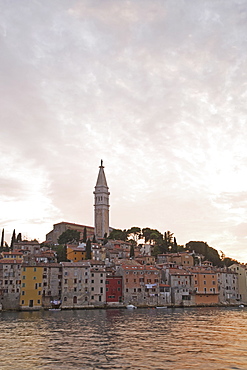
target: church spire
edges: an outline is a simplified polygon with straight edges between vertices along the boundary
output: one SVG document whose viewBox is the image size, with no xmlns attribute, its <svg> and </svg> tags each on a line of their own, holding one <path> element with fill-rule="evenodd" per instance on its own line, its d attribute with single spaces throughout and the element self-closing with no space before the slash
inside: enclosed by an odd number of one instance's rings
<svg viewBox="0 0 247 370">
<path fill-rule="evenodd" d="M 104 239 L 105 234 L 109 235 L 109 195 L 110 195 L 104 171 L 103 160 L 101 160 L 101 164 L 99 167 L 99 171 L 97 180 L 94 193 L 94 217 L 95 223 L 94 223 L 96 239 Z"/>
<path fill-rule="evenodd" d="M 97 180 L 96 186 L 106 186 L 107 188 L 107 184 L 105 175 L 104 171 L 103 160 L 101 160 L 101 165 L 98 167 L 100 168 Z"/>
</svg>

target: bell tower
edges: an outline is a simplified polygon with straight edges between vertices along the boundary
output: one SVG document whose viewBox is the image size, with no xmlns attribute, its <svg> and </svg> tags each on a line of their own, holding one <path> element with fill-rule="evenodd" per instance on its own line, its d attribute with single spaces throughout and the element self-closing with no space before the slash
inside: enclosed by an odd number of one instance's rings
<svg viewBox="0 0 247 370">
<path fill-rule="evenodd" d="M 110 195 L 108 186 L 107 185 L 106 179 L 104 171 L 103 161 L 101 159 L 101 164 L 99 168 L 99 172 L 95 188 L 94 195 L 94 222 L 95 236 L 97 240 L 103 239 L 105 234 L 109 235 L 109 195 Z"/>
</svg>

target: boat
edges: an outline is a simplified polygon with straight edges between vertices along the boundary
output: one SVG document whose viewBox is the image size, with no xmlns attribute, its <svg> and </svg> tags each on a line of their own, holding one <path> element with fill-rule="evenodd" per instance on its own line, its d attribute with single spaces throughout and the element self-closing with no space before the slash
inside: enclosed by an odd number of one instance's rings
<svg viewBox="0 0 247 370">
<path fill-rule="evenodd" d="M 59 311 L 61 310 L 60 305 L 61 307 L 61 301 L 59 300 L 54 300 L 50 301 L 51 304 L 51 309 L 50 307 L 49 311 Z"/>
<path fill-rule="evenodd" d="M 137 309 L 137 307 L 131 304 L 130 304 L 125 307 L 128 309 Z"/>
<path fill-rule="evenodd" d="M 239 308 L 244 308 L 245 307 L 242 303 L 241 305 L 240 303 Z"/>
<path fill-rule="evenodd" d="M 156 306 L 156 309 L 167 309 L 167 306 Z"/>
</svg>

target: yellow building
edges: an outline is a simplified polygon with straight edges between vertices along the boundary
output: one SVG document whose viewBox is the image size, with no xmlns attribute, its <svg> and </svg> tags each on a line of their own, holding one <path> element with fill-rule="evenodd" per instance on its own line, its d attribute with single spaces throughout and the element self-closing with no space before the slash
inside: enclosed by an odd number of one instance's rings
<svg viewBox="0 0 247 370">
<path fill-rule="evenodd" d="M 86 253 L 85 246 L 79 246 L 67 245 L 67 249 L 66 253 L 67 259 L 68 260 L 72 262 L 78 262 L 82 261 L 86 259 Z"/>
<path fill-rule="evenodd" d="M 21 272 L 21 282 L 20 305 L 20 309 L 40 309 L 42 306 L 42 287 L 43 271 L 43 267 L 39 266 L 35 266 L 23 265 Z"/>
</svg>

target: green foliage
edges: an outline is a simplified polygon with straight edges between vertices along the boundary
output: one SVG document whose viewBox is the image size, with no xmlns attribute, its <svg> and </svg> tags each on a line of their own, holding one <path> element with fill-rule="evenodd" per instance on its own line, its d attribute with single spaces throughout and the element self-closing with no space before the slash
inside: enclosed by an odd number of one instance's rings
<svg viewBox="0 0 247 370">
<path fill-rule="evenodd" d="M 232 265 L 233 264 L 239 264 L 239 263 L 238 261 L 228 257 L 225 257 L 222 262 L 224 266 L 228 267 Z"/>
<path fill-rule="evenodd" d="M 140 239 L 141 235 L 141 229 L 138 227 L 133 227 L 127 230 L 127 235 L 128 239 L 132 239 L 136 241 L 137 244 L 137 240 Z"/>
<path fill-rule="evenodd" d="M 85 244 L 87 240 L 87 232 L 86 227 L 84 227 L 83 236 L 82 242 L 83 241 Z"/>
<path fill-rule="evenodd" d="M 218 251 L 211 247 L 210 248 L 206 242 L 198 241 L 190 241 L 190 242 L 186 244 L 186 248 L 190 250 L 190 251 L 194 251 L 195 253 L 203 255 L 205 258 L 205 260 L 208 260 L 213 263 L 213 265 L 220 267 L 223 265 L 219 255 Z"/>
<path fill-rule="evenodd" d="M 13 245 L 16 241 L 16 235 L 15 230 L 14 228 L 12 236 L 11 241 L 10 249 L 13 250 Z"/>
<path fill-rule="evenodd" d="M 127 232 L 128 231 L 119 229 L 116 229 L 112 230 L 112 231 L 108 237 L 109 240 L 120 240 L 127 241 Z"/>
<path fill-rule="evenodd" d="M 22 237 L 21 233 L 18 233 L 16 240 L 17 243 L 22 241 Z"/>
<path fill-rule="evenodd" d="M 86 257 L 87 261 L 89 259 L 91 259 L 92 250 L 91 249 L 91 241 L 89 238 L 86 243 Z"/>
<path fill-rule="evenodd" d="M 163 236 L 158 230 L 154 229 L 147 228 L 143 228 L 142 231 L 142 236 L 144 237 L 145 241 L 145 243 L 150 242 L 156 245 L 161 245 L 163 242 Z"/>
<path fill-rule="evenodd" d="M 153 248 L 151 253 L 153 257 L 154 256 L 157 257 L 157 255 L 163 253 L 161 247 L 157 245 L 156 244 Z"/>
<path fill-rule="evenodd" d="M 53 250 L 56 252 L 57 256 L 57 261 L 58 263 L 63 262 L 69 261 L 67 259 L 67 252 L 66 254 L 67 249 L 66 245 L 55 245 L 57 246 L 53 246 L 52 249 Z"/>
<path fill-rule="evenodd" d="M 131 245 L 130 250 L 130 258 L 134 258 L 135 255 L 134 250 L 134 245 Z"/>
<path fill-rule="evenodd" d="M 1 244 L 0 248 L 4 248 L 4 229 L 3 227 L 1 239 Z"/>
<path fill-rule="evenodd" d="M 76 230 L 74 230 L 68 229 L 59 236 L 58 240 L 58 244 L 65 244 L 69 242 L 75 241 L 79 241 L 80 237 L 80 232 Z"/>
</svg>

